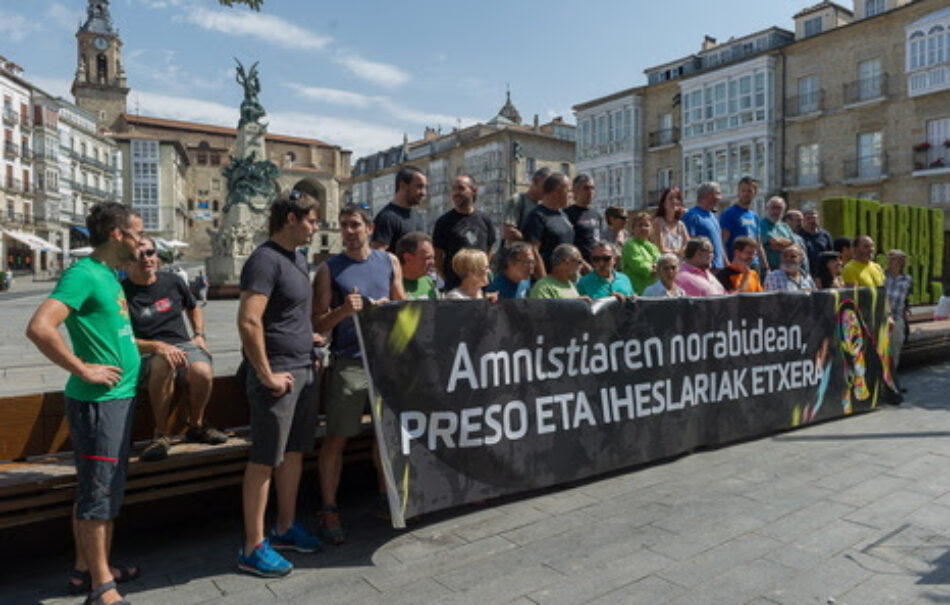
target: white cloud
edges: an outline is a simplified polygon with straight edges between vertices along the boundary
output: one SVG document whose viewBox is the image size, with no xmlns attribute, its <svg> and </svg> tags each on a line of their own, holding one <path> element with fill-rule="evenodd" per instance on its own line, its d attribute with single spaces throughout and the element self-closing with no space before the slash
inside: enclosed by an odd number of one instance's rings
<svg viewBox="0 0 950 605">
<path fill-rule="evenodd" d="M 366 108 L 373 104 L 374 98 L 363 94 L 337 89 L 321 87 L 313 87 L 292 83 L 287 85 L 296 91 L 299 96 L 321 103 L 361 108 Z"/>
<path fill-rule="evenodd" d="M 31 19 L 21 15 L 0 9 L 0 36 L 8 38 L 15 42 L 19 42 L 25 39 L 33 33 L 37 32 L 41 29 L 36 19 Z"/>
<path fill-rule="evenodd" d="M 82 14 L 78 11 L 57 2 L 55 2 L 48 7 L 46 13 L 46 17 L 61 29 L 70 32 L 74 32 L 79 24 Z"/>
<path fill-rule="evenodd" d="M 272 133 L 313 138 L 354 151 L 357 156 L 366 155 L 398 143 L 402 138 L 402 133 L 393 128 L 360 120 L 297 112 L 276 112 L 266 115 L 263 121 L 269 124 L 268 131 Z M 192 98 L 161 94 L 144 91 L 133 91 L 129 97 L 130 111 L 134 111 L 135 103 L 139 104 L 139 112 L 143 115 L 232 127 L 236 127 L 239 115 L 236 107 Z"/>
<path fill-rule="evenodd" d="M 355 76 L 384 88 L 396 88 L 410 81 L 410 74 L 396 66 L 390 64 L 368 60 L 353 54 L 341 54 L 334 60 Z"/>
<path fill-rule="evenodd" d="M 321 103 L 362 109 L 377 108 L 402 121 L 417 124 L 433 126 L 437 124 L 455 125 L 460 121 L 463 127 L 478 122 L 475 118 L 435 113 L 430 113 L 406 107 L 395 102 L 385 96 L 372 96 L 345 90 L 308 86 L 292 83 L 287 85 L 295 90 L 299 96 Z"/>
<path fill-rule="evenodd" d="M 271 15 L 239 10 L 213 10 L 199 7 L 188 9 L 183 16 L 186 21 L 206 30 L 238 36 L 247 36 L 290 49 L 302 49 L 321 50 L 331 42 L 332 38 L 310 32 L 282 18 Z"/>
</svg>

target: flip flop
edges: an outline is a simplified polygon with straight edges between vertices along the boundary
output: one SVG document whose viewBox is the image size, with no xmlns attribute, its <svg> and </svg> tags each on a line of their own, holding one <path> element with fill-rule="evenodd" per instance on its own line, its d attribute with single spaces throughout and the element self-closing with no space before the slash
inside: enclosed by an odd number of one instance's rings
<svg viewBox="0 0 950 605">
<path fill-rule="evenodd" d="M 68 593 L 72 595 L 77 595 L 89 592 L 91 589 L 91 575 L 89 571 L 80 571 L 73 568 L 69 574 L 67 588 Z M 110 569 L 115 569 L 118 573 L 114 575 L 113 580 L 119 584 L 133 581 L 141 576 L 141 568 L 120 563 L 110 565 Z"/>
</svg>

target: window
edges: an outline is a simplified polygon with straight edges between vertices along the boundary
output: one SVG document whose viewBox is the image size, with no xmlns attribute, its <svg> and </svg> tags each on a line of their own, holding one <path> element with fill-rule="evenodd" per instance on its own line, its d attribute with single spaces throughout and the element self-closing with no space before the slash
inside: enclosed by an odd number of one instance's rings
<svg viewBox="0 0 950 605">
<path fill-rule="evenodd" d="M 526 158 L 525 162 L 525 166 L 526 176 L 527 180 L 530 180 L 536 170 L 536 162 L 534 158 Z"/>
<path fill-rule="evenodd" d="M 885 12 L 885 0 L 865 0 L 864 4 L 865 18 L 871 17 Z"/>
<path fill-rule="evenodd" d="M 950 182 L 946 183 L 935 183 L 931 185 L 930 203 L 933 204 L 945 205 L 950 204 Z"/>
<path fill-rule="evenodd" d="M 561 172 L 565 175 L 569 177 L 571 173 L 570 169 L 571 167 L 569 163 L 562 163 L 561 166 Z"/>
<path fill-rule="evenodd" d="M 944 119 L 929 120 L 926 125 L 927 141 L 930 145 L 927 154 L 925 167 L 930 167 L 934 168 L 950 166 L 950 148 L 944 146 L 945 142 L 950 140 L 950 118 L 942 118 Z M 915 161 L 918 161 L 915 156 Z"/>
<path fill-rule="evenodd" d="M 766 121 L 771 115 L 771 95 L 769 91 L 772 83 L 772 73 L 761 71 L 756 73 L 709 84 L 702 88 L 686 92 L 683 96 L 683 137 L 688 138 Z"/>
<path fill-rule="evenodd" d="M 212 166 L 216 166 L 220 165 L 221 161 L 221 158 L 220 153 L 211 153 L 210 156 L 210 163 Z"/>
<path fill-rule="evenodd" d="M 602 145 L 606 144 L 607 140 L 608 133 L 607 128 L 607 120 L 605 115 L 597 116 L 597 144 Z"/>
<path fill-rule="evenodd" d="M 803 25 L 804 33 L 804 37 L 809 37 L 822 33 L 822 16 L 818 16 L 804 21 Z"/>
<path fill-rule="evenodd" d="M 798 115 L 804 115 L 815 112 L 819 110 L 819 99 L 818 76 L 810 76 L 798 79 Z"/>
<path fill-rule="evenodd" d="M 880 97 L 882 93 L 882 84 L 881 63 L 879 58 L 858 63 L 857 101 L 862 101 Z"/>
<path fill-rule="evenodd" d="M 199 165 L 207 165 L 208 159 L 207 153 L 199 151 L 196 156 L 198 166 Z"/>
<path fill-rule="evenodd" d="M 141 216 L 146 230 L 155 231 L 160 229 L 160 210 L 158 190 L 160 182 L 158 166 L 159 156 L 159 146 L 158 141 L 140 139 L 131 141 L 132 163 L 132 194 L 131 205 Z"/>
<path fill-rule="evenodd" d="M 672 177 L 672 168 L 666 168 L 658 170 L 657 175 L 657 185 L 658 189 L 662 191 L 667 188 L 671 187 Z"/>
<path fill-rule="evenodd" d="M 858 134 L 857 145 L 857 176 L 860 178 L 873 178 L 881 176 L 883 171 L 883 158 L 882 133 L 879 131 L 875 132 Z"/>
<path fill-rule="evenodd" d="M 798 185 L 803 186 L 816 185 L 819 181 L 819 143 L 811 143 L 813 144 L 802 145 L 798 147 Z"/>
</svg>

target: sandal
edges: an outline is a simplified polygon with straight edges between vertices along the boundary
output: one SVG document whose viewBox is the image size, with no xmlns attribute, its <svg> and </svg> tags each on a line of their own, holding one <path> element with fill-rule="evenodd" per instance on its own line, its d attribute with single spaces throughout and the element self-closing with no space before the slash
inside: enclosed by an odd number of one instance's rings
<svg viewBox="0 0 950 605">
<path fill-rule="evenodd" d="M 70 572 L 68 578 L 67 590 L 69 594 L 76 595 L 91 592 L 91 575 L 89 571 L 79 571 L 74 568 Z M 110 565 L 110 569 L 113 569 L 119 573 L 113 574 L 113 580 L 119 584 L 134 581 L 141 575 L 141 568 L 120 563 Z"/>
<path fill-rule="evenodd" d="M 104 594 L 112 590 L 118 590 L 115 581 L 111 581 L 102 585 L 90 594 L 85 601 L 83 605 L 106 605 L 102 598 Z M 131 605 L 130 602 L 123 598 L 118 601 L 113 602 L 111 605 Z"/>
</svg>

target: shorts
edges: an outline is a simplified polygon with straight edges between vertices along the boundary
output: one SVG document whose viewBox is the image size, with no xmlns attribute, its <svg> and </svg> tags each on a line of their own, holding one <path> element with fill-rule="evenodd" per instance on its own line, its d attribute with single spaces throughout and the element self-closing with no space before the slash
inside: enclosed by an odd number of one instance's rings
<svg viewBox="0 0 950 605">
<path fill-rule="evenodd" d="M 172 345 L 186 353 L 188 367 L 198 362 L 203 362 L 212 365 L 212 356 L 200 348 L 192 342 L 188 341 Z M 151 363 L 153 359 L 158 354 L 153 353 L 141 356 L 141 362 L 139 376 L 139 387 L 147 387 L 151 369 Z M 179 368 L 176 373 L 176 379 L 183 377 L 188 368 Z"/>
<path fill-rule="evenodd" d="M 329 372 L 326 402 L 327 434 L 332 436 L 351 437 L 361 433 L 362 416 L 369 411 L 368 378 L 361 360 L 334 356 Z"/>
<path fill-rule="evenodd" d="M 135 404 L 135 398 L 128 398 L 94 402 L 81 401 L 66 397 L 66 411 L 75 461 L 77 480 L 75 517 L 79 520 L 112 520 L 116 518 L 123 502 L 130 446 L 130 436 Z"/>
<path fill-rule="evenodd" d="M 250 462 L 273 467 L 281 465 L 285 452 L 313 452 L 316 433 L 317 407 L 317 396 L 319 389 L 318 375 L 311 366 L 286 370 L 294 377 L 294 385 L 292 390 L 278 397 L 274 396 L 271 391 L 262 385 L 255 371 L 249 367 L 247 372 L 246 389 L 250 411 L 251 440 Z"/>
</svg>

